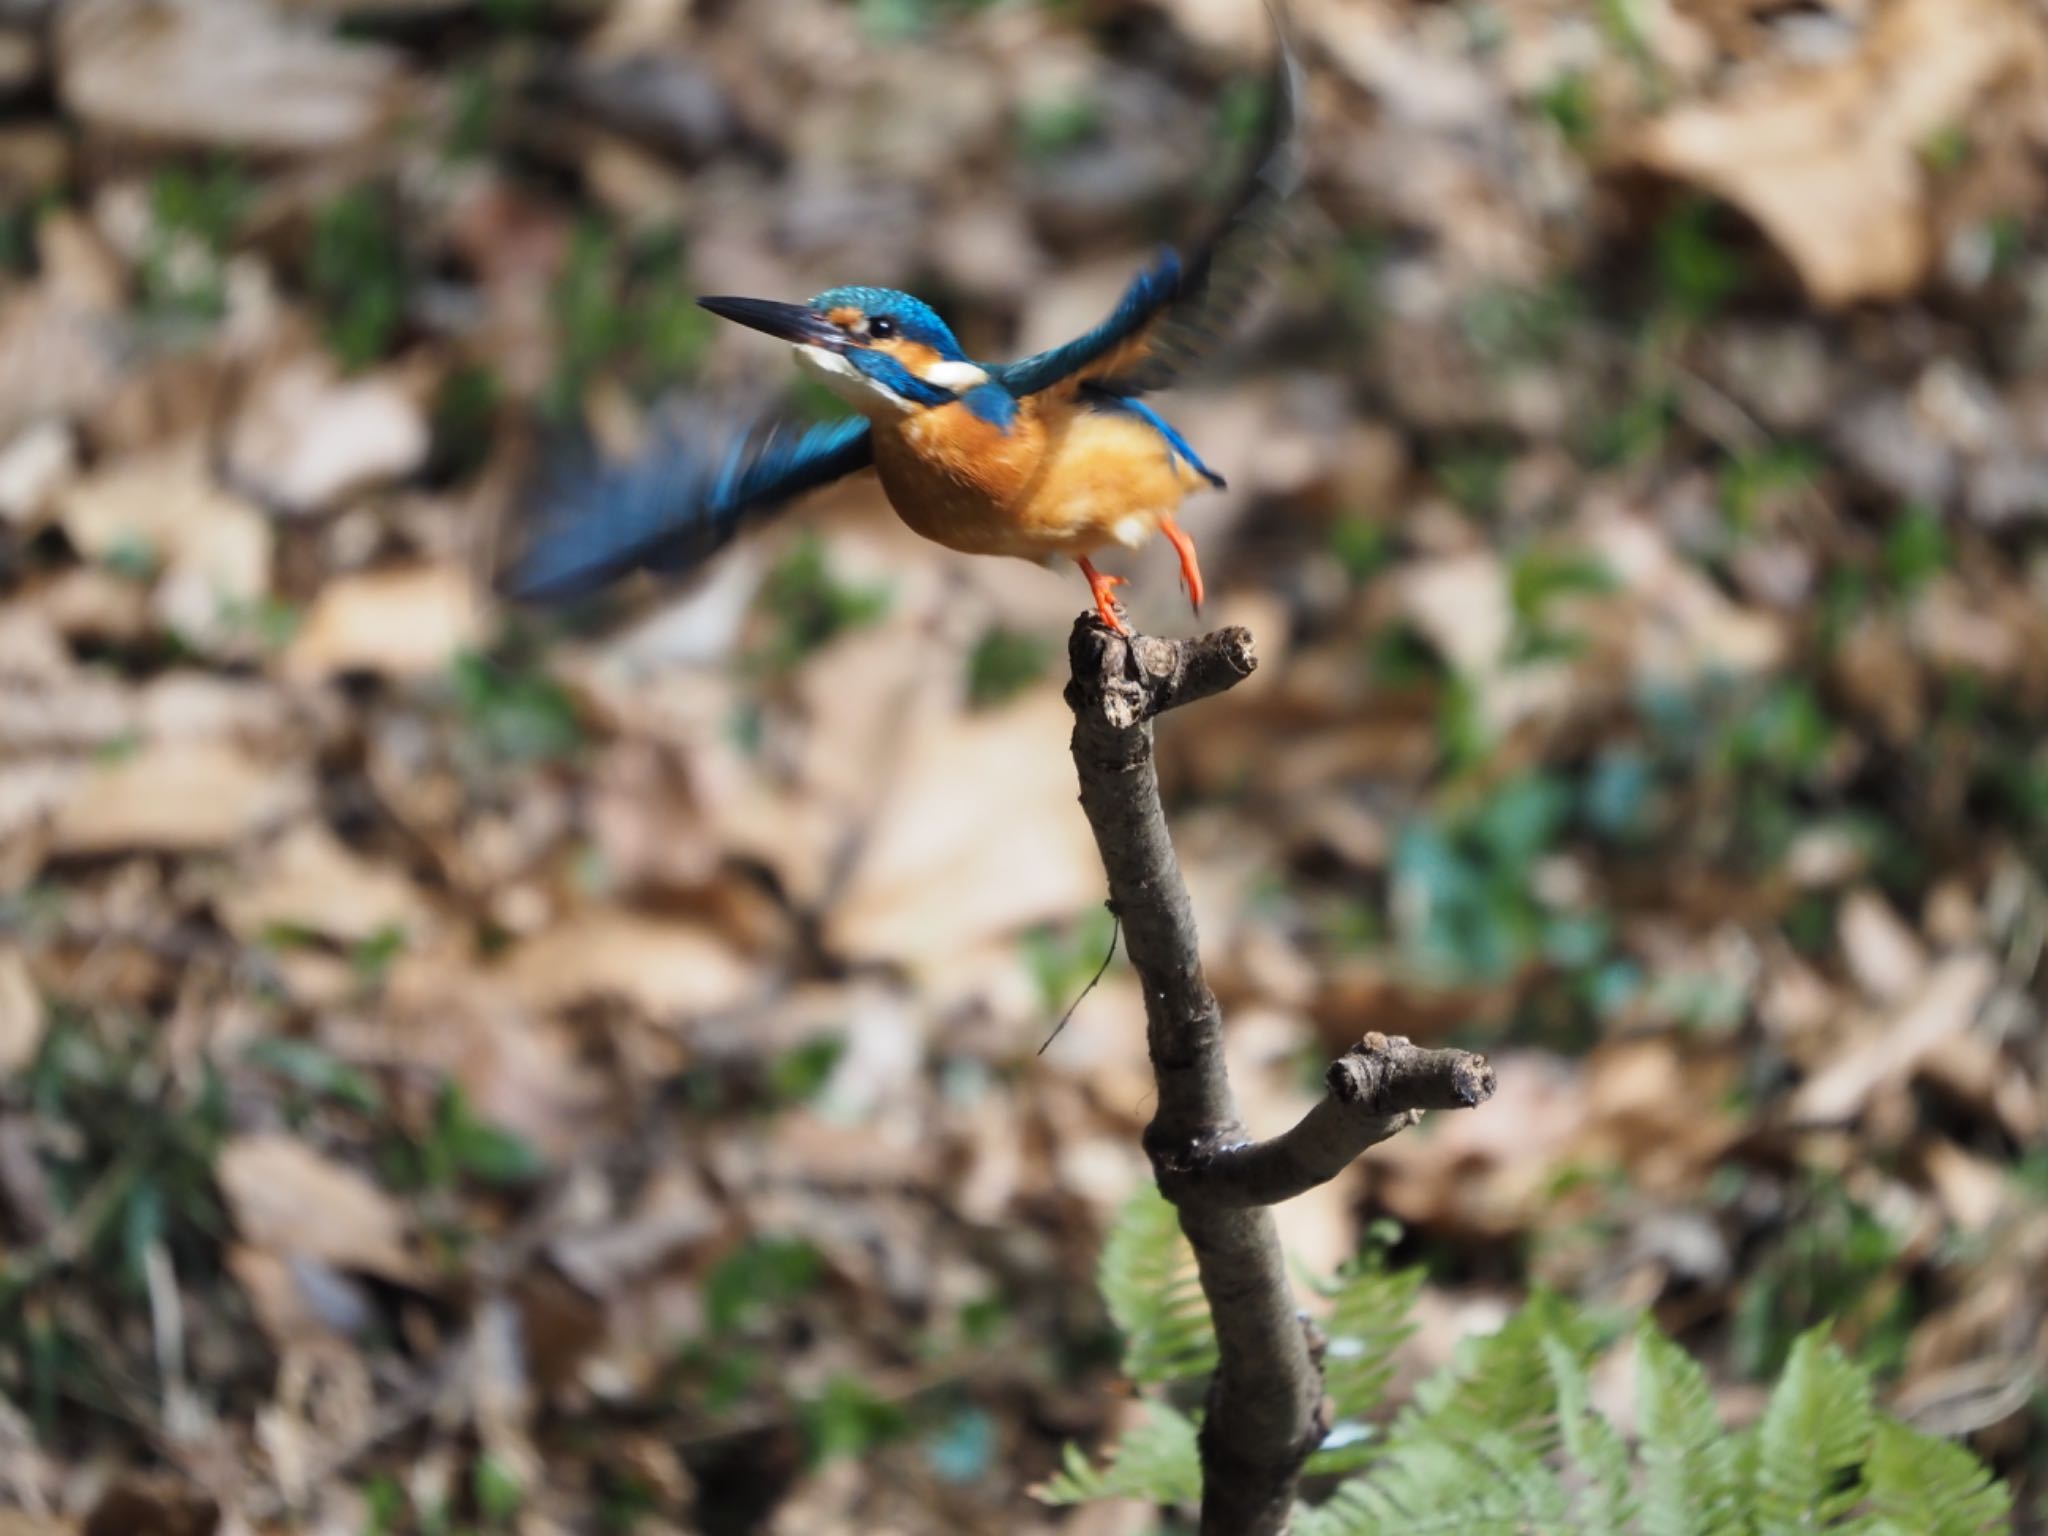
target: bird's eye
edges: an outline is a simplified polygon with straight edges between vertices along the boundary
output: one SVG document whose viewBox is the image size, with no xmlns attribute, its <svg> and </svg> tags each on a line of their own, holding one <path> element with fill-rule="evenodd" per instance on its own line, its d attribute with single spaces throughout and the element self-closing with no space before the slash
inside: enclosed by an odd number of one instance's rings
<svg viewBox="0 0 2048 1536">
<path fill-rule="evenodd" d="M 895 335 L 897 330 L 896 322 L 886 316 L 870 318 L 868 328 L 870 336 L 876 339 L 886 339 Z"/>
</svg>

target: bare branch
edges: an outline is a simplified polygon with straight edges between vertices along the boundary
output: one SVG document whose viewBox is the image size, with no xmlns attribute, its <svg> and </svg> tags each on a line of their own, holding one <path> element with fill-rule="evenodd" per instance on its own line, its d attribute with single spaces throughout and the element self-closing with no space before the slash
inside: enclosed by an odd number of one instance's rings
<svg viewBox="0 0 2048 1536">
<path fill-rule="evenodd" d="M 1237 1206 L 1278 1204 L 1334 1178 L 1367 1149 L 1417 1122 L 1426 1109 L 1472 1108 L 1492 1096 L 1496 1078 L 1485 1057 L 1461 1051 L 1421 1049 L 1405 1038 L 1371 1033 L 1330 1065 L 1326 1075 L 1327 1096 L 1290 1130 L 1270 1140 L 1192 1149 L 1178 1161 L 1163 1161 L 1155 1166 L 1162 1192 L 1179 1205 L 1195 1201 Z"/>
<path fill-rule="evenodd" d="M 1331 1066 L 1329 1097 L 1293 1129 L 1268 1143 L 1251 1142 L 1240 1122 L 1224 1066 L 1221 1010 L 1203 975 L 1191 904 L 1166 827 L 1152 752 L 1152 719 L 1169 709 L 1222 692 L 1251 674 L 1257 662 L 1249 633 L 1233 627 L 1187 642 L 1118 635 L 1091 613 L 1078 620 L 1070 639 L 1072 746 L 1081 792 L 1146 1006 L 1148 1047 L 1158 1087 L 1158 1109 L 1143 1138 L 1162 1191 L 1176 1204 L 1213 1317 L 1220 1357 L 1200 1435 L 1204 1494 L 1200 1529 L 1204 1536 L 1279 1536 L 1287 1528 L 1301 1467 L 1326 1431 L 1322 1371 L 1294 1302 L 1269 1204 L 1329 1180 L 1363 1149 L 1399 1130 L 1424 1108 L 1474 1105 L 1492 1093 L 1493 1076 L 1483 1059 L 1372 1035 Z"/>
</svg>

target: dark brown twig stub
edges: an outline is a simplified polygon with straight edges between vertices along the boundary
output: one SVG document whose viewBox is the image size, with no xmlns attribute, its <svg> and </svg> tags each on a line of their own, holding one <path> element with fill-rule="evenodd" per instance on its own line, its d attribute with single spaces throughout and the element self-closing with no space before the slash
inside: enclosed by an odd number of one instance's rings
<svg viewBox="0 0 2048 1536">
<path fill-rule="evenodd" d="M 1332 1063 L 1325 1076 L 1327 1095 L 1290 1130 L 1270 1140 L 1193 1148 L 1177 1160 L 1154 1159 L 1161 1190 L 1177 1203 L 1199 1200 L 1229 1205 L 1271 1205 L 1290 1199 L 1335 1177 L 1365 1150 L 1417 1122 L 1426 1109 L 1472 1108 L 1492 1096 L 1496 1079 L 1484 1057 L 1462 1051 L 1421 1049 L 1406 1039 L 1373 1033 Z"/>
<path fill-rule="evenodd" d="M 1287 1528 L 1301 1467 L 1324 1433 L 1322 1373 L 1296 1308 L 1269 1205 L 1331 1179 L 1361 1151 L 1411 1123 L 1422 1109 L 1474 1106 L 1493 1092 L 1493 1075 L 1483 1058 L 1372 1034 L 1331 1066 L 1327 1097 L 1295 1127 L 1269 1142 L 1250 1141 L 1239 1119 L 1223 1063 L 1221 1011 L 1202 971 L 1191 905 L 1164 820 L 1152 752 L 1152 719 L 1168 709 L 1225 691 L 1255 670 L 1250 634 L 1234 627 L 1184 642 L 1118 634 L 1091 613 L 1078 620 L 1070 639 L 1072 744 L 1082 797 L 1145 998 L 1148 1046 L 1158 1088 L 1158 1109 L 1144 1137 L 1162 1192 L 1175 1202 L 1212 1312 L 1220 1355 L 1200 1435 L 1203 1487 L 1202 1536 L 1278 1536 Z"/>
</svg>

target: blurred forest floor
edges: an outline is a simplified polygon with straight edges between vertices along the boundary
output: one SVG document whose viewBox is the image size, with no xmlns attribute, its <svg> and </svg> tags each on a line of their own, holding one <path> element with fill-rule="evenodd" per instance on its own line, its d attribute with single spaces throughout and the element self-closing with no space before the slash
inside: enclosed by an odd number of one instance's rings
<svg viewBox="0 0 2048 1536">
<path fill-rule="evenodd" d="M 0 1507 L 3 1532 L 1146 1532 L 1146 1509 L 1039 1510 L 1023 1490 L 1126 1410 L 1091 1273 L 1105 1220 L 1138 1184 L 1150 1090 L 1136 987 L 1120 965 L 1038 1056 L 1110 936 L 1066 750 L 1061 651 L 1081 580 L 920 544 L 856 481 L 737 547 L 677 603 L 610 613 L 610 629 L 494 612 L 478 594 L 538 419 L 576 415 L 624 441 L 667 387 L 748 397 L 788 383 L 783 352 L 692 308 L 699 291 L 797 298 L 834 282 L 889 282 L 934 301 L 978 356 L 1043 346 L 1097 319 L 1152 247 L 1198 228 L 1254 115 L 1266 23 L 1254 0 L 471 0 L 0 0 Z M 1281 1219 L 1311 1271 L 1377 1243 L 1432 1275 L 1406 1369 L 1424 1369 L 1538 1283 L 1619 1311 L 1653 1307 L 1742 1410 L 1805 1324 L 1831 1316 L 1914 1423 L 1970 1439 L 2036 1506 L 2048 1484 L 2048 1154 L 2042 1150 L 2048 896 L 2048 9 L 2030 0 L 1296 0 L 1309 69 L 1316 230 L 1244 349 L 1167 411 L 1232 487 L 1190 507 L 1220 620 L 1255 630 L 1258 677 L 1162 731 L 1168 789 L 1253 1124 L 1275 1129 L 1310 1099 L 1325 1060 L 1369 1027 L 1492 1052 L 1500 1097 L 1392 1143 Z M 1141 625 L 1189 630 L 1168 551 L 1128 560 Z"/>
</svg>

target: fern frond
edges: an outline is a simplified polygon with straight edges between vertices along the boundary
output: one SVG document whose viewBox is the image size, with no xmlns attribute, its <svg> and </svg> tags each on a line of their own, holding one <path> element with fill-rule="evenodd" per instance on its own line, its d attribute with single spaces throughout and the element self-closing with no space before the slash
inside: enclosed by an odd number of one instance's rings
<svg viewBox="0 0 2048 1536">
<path fill-rule="evenodd" d="M 1413 1405 L 1401 1415 L 1369 1471 L 1344 1483 L 1302 1531 L 1303 1536 L 1377 1536 L 1383 1532 L 1469 1532 L 1475 1536 L 1527 1536 L 1531 1533 L 1577 1533 L 1570 1496 L 1549 1460 L 1558 1446 L 1557 1393 L 1547 1366 L 1553 1354 L 1582 1368 L 1591 1350 L 1591 1331 L 1579 1316 L 1555 1297 L 1540 1294 L 1494 1335 L 1462 1341 L 1449 1366 L 1418 1388 Z"/>
<path fill-rule="evenodd" d="M 2010 1531 L 2011 1496 L 1966 1449 L 1880 1417 L 1873 1408 L 1869 1374 L 1814 1330 L 1798 1339 L 1760 1421 L 1739 1432 L 1724 1428 L 1704 1370 L 1646 1320 L 1639 1332 L 1634 1446 L 1593 1407 L 1588 1370 L 1608 1331 L 1558 1296 L 1539 1292 L 1494 1335 L 1466 1339 L 1385 1430 L 1361 1422 L 1382 1405 L 1422 1275 L 1366 1265 L 1328 1285 L 1326 1383 L 1340 1426 L 1308 1464 L 1311 1475 L 1356 1471 L 1321 1506 L 1295 1510 L 1293 1536 L 1791 1536 L 1990 1536 Z M 1126 1337 L 1125 1370 L 1140 1383 L 1176 1382 L 1214 1369 L 1215 1336 L 1174 1207 L 1149 1188 L 1121 1211 L 1106 1246 L 1099 1274 L 1110 1312 Z M 1119 1496 L 1178 1506 L 1200 1501 L 1202 1469 L 1195 1422 L 1157 1401 L 1097 1466 L 1075 1446 L 1065 1447 L 1062 1471 L 1033 1492 L 1052 1505 Z"/>
<path fill-rule="evenodd" d="M 1532 1532 L 1570 1536 L 1569 1500 L 1553 1472 L 1508 1435 L 1489 1433 L 1464 1442 L 1423 1436 L 1390 1449 L 1369 1474 L 1347 1480 L 1325 1504 L 1297 1516 L 1295 1536 L 1422 1536 L 1426 1533 L 1456 1533 L 1460 1536 L 1532 1536 Z"/>
<path fill-rule="evenodd" d="M 1622 1436 L 1592 1407 L 1585 1363 L 1562 1340 L 1546 1335 L 1542 1345 L 1556 1399 L 1556 1415 L 1563 1448 L 1577 1483 L 1573 1505 L 1574 1527 L 1588 1536 L 1621 1536 L 1631 1514 L 1630 1451 Z"/>
<path fill-rule="evenodd" d="M 2012 1511 L 2011 1493 L 1963 1446 L 1914 1430 L 1894 1420 L 1879 1421 L 1865 1468 L 1865 1522 L 1857 1527 L 1858 1536 L 1980 1536 L 2008 1530 Z"/>
<path fill-rule="evenodd" d="M 1831 1344 L 1823 1327 L 1799 1336 L 1756 1430 L 1755 1514 L 1759 1536 L 1821 1529 L 1856 1505 L 1861 1495 L 1861 1469 L 1870 1453 L 1875 1427 L 1868 1376 Z"/>
<path fill-rule="evenodd" d="M 1548 1456 L 1557 1446 L 1556 1397 L 1547 1365 L 1545 1340 L 1552 1337 L 1582 1363 L 1590 1358 L 1597 1342 L 1595 1332 L 1582 1315 L 1553 1293 L 1537 1292 L 1497 1333 L 1461 1340 L 1448 1367 L 1419 1386 L 1413 1402 L 1394 1427 L 1396 1440 L 1426 1433 L 1462 1434 L 1483 1425 L 1506 1434 L 1534 1456 Z"/>
<path fill-rule="evenodd" d="M 1383 1446 L 1383 1435 L 1373 1426 L 1352 1422 L 1338 1424 L 1310 1456 L 1301 1471 L 1304 1478 L 1340 1477 L 1359 1470 L 1376 1460 Z"/>
<path fill-rule="evenodd" d="M 1067 1505 L 1108 1498 L 1134 1498 L 1157 1504 L 1194 1504 L 1201 1498 L 1201 1474 L 1196 1425 L 1166 1403 L 1150 1403 L 1146 1418 L 1128 1431 L 1109 1451 L 1102 1467 L 1094 1466 L 1076 1444 L 1069 1442 L 1062 1451 L 1062 1471 L 1032 1490 L 1033 1496 L 1049 1505 Z"/>
<path fill-rule="evenodd" d="M 1415 1329 L 1409 1317 L 1425 1276 L 1419 1267 L 1391 1273 L 1370 1262 L 1340 1275 L 1334 1283 L 1317 1287 L 1332 1305 L 1322 1325 L 1327 1341 L 1324 1356 L 1325 1391 L 1332 1405 L 1335 1420 L 1360 1419 L 1380 1408 L 1393 1373 L 1393 1352 Z"/>
<path fill-rule="evenodd" d="M 1108 1234 L 1098 1271 L 1098 1283 L 1111 1317 L 1126 1340 L 1122 1370 L 1135 1382 L 1154 1386 L 1205 1374 L 1216 1365 L 1216 1342 L 1208 1308 L 1174 1207 L 1149 1185 L 1124 1205 Z"/>
<path fill-rule="evenodd" d="M 1745 1536 L 1735 1443 L 1724 1433 L 1704 1371 L 1682 1350 L 1646 1324 L 1639 1334 L 1637 1383 L 1639 1455 L 1644 1471 L 1639 1521 L 1642 1536 Z"/>
</svg>

